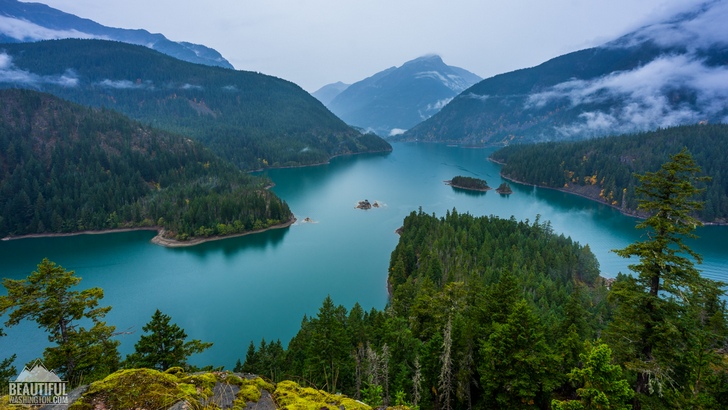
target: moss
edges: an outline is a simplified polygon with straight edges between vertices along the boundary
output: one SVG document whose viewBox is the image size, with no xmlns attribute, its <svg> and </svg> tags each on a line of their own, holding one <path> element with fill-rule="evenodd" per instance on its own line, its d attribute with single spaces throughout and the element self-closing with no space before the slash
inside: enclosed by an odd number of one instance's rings
<svg viewBox="0 0 728 410">
<path fill-rule="evenodd" d="M 196 387 L 197 393 L 205 398 L 211 397 L 213 394 L 213 389 L 217 382 L 218 381 L 216 375 L 212 373 L 206 373 L 200 374 L 184 375 L 178 378 L 181 382 L 193 385 Z"/>
<path fill-rule="evenodd" d="M 165 373 L 177 376 L 179 376 L 185 373 L 184 369 L 182 367 L 176 366 L 174 367 L 172 367 L 166 370 Z"/>
<path fill-rule="evenodd" d="M 176 376 L 150 369 L 129 369 L 118 371 L 97 382 L 92 383 L 82 398 L 70 406 L 71 410 L 91 409 L 100 405 L 106 408 L 122 409 L 141 408 L 153 409 L 162 408 L 167 408 L 179 401 L 186 401 L 193 404 L 198 403 L 198 397 L 193 390 L 184 386 Z"/>
<path fill-rule="evenodd" d="M 240 390 L 237 395 L 237 399 L 242 399 L 246 402 L 258 402 L 261 397 L 261 390 L 256 386 L 252 384 L 249 384 L 241 386 Z"/>
<path fill-rule="evenodd" d="M 272 392 L 275 390 L 275 386 L 273 384 L 266 381 L 260 377 L 257 377 L 253 379 L 246 379 L 245 383 L 251 383 L 251 382 L 260 389 L 270 391 L 268 392 Z"/>
<path fill-rule="evenodd" d="M 335 395 L 311 388 L 299 386 L 296 382 L 289 381 L 278 382 L 274 395 L 280 409 L 295 410 L 316 410 L 326 408 L 332 410 L 339 410 L 341 405 L 344 409 L 360 410 L 371 410 L 370 406 L 341 395 Z"/>
</svg>

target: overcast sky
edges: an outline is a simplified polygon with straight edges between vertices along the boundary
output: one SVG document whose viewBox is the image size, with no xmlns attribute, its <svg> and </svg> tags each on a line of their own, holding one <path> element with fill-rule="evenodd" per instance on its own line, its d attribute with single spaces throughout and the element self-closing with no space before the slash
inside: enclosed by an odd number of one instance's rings
<svg viewBox="0 0 728 410">
<path fill-rule="evenodd" d="M 387 68 L 426 54 L 439 54 L 447 64 L 462 67 L 484 78 L 521 68 L 529 67 L 565 53 L 601 44 L 629 31 L 703 2 L 697 0 L 359 0 L 38 0 L 50 6 L 112 27 L 139 28 L 161 33 L 172 40 L 199 43 L 216 49 L 238 69 L 256 71 L 290 80 L 311 92 L 326 84 L 338 81 L 352 83 Z"/>
</svg>

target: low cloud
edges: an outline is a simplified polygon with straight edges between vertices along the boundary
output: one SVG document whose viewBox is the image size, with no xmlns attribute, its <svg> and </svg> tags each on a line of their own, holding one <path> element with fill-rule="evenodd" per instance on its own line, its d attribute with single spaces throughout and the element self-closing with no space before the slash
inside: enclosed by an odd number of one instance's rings
<svg viewBox="0 0 728 410">
<path fill-rule="evenodd" d="M 431 103 L 426 106 L 426 110 L 429 111 L 438 111 L 440 110 L 451 101 L 454 99 L 452 98 L 444 98 L 446 99 L 439 100 L 433 103 Z"/>
<path fill-rule="evenodd" d="M 134 82 L 127 80 L 115 80 L 105 79 L 99 83 L 100 86 L 109 88 L 122 89 L 138 89 L 147 88 L 148 83 Z"/>
<path fill-rule="evenodd" d="M 0 82 L 5 83 L 18 84 L 35 88 L 38 88 L 45 84 L 59 85 L 65 87 L 78 87 L 79 81 L 77 74 L 71 69 L 66 70 L 63 74 L 57 75 L 42 76 L 28 71 L 17 68 L 12 62 L 12 57 L 5 53 L 0 53 Z"/>
<path fill-rule="evenodd" d="M 479 100 L 484 101 L 488 100 L 490 97 L 490 95 L 479 95 L 472 92 L 468 92 L 470 93 L 464 94 L 460 97 L 464 98 L 475 99 Z"/>
<path fill-rule="evenodd" d="M 201 90 L 205 89 L 201 86 L 186 83 L 180 87 L 181 89 L 186 90 Z"/>
<path fill-rule="evenodd" d="M 674 19 L 644 27 L 625 37 L 617 40 L 608 46 L 624 47 L 630 47 L 644 42 L 651 41 L 662 47 L 685 47 L 689 50 L 704 49 L 712 46 L 728 44 L 728 2 L 716 0 L 703 3 L 694 10 L 678 15 Z"/>
<path fill-rule="evenodd" d="M 394 128 L 390 130 L 389 135 L 390 137 L 400 135 L 406 132 L 408 130 L 398 128 Z"/>
<path fill-rule="evenodd" d="M 719 115 L 728 107 L 728 66 L 708 66 L 701 60 L 689 55 L 670 55 L 661 57 L 641 67 L 629 71 L 617 72 L 593 80 L 573 80 L 558 84 L 545 91 L 529 96 L 525 104 L 525 109 L 539 109 L 552 102 L 568 103 L 573 108 L 581 105 L 607 103 L 610 108 L 606 111 L 585 112 L 579 116 L 580 122 L 558 129 L 563 133 L 569 135 L 584 132 L 595 134 L 606 132 L 627 132 L 697 122 L 708 117 Z M 693 101 L 681 101 L 678 96 L 693 95 Z"/>
<path fill-rule="evenodd" d="M 27 21 L 5 16 L 0 16 L 0 33 L 22 42 L 44 40 L 68 38 L 79 38 L 88 39 L 97 37 L 93 35 L 75 30 L 56 30 L 43 27 Z"/>
</svg>

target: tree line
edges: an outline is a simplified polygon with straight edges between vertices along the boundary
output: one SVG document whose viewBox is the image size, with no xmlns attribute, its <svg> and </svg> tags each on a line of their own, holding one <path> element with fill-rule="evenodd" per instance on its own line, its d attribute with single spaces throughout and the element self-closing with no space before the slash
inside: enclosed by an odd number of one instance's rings
<svg viewBox="0 0 728 410">
<path fill-rule="evenodd" d="M 426 409 L 518 408 L 567 409 L 653 409 L 676 408 L 721 409 L 728 399 L 728 325 L 724 284 L 702 277 L 695 265 L 702 259 L 682 242 L 702 224 L 691 215 L 703 205 L 696 197 L 705 178 L 686 149 L 655 170 L 638 176 L 639 209 L 649 215 L 635 227 L 647 231 L 643 239 L 615 252 L 635 260 L 630 275 L 620 274 L 608 289 L 590 249 L 554 232 L 548 222 L 470 216 L 453 210 L 440 217 L 417 211 L 406 217 L 389 266 L 390 302 L 384 310 L 365 311 L 358 303 L 348 310 L 327 297 L 315 316 L 303 318 L 300 330 L 285 348 L 280 341 L 251 343 L 233 370 L 256 373 L 276 382 L 289 379 L 332 392 L 341 392 L 374 405 L 396 405 Z M 78 280 L 54 263 L 44 260 L 27 280 L 3 280 L 9 295 L 0 297 L 0 314 L 8 313 L 7 327 L 29 318 L 48 330 L 55 345 L 45 350 L 43 358 L 69 376 L 79 371 L 97 378 L 119 366 L 169 367 L 172 359 L 141 360 L 158 333 L 169 326 L 169 318 L 156 311 L 134 353 L 120 364 L 112 329 L 101 320 L 109 308 L 98 308 L 102 290 L 68 291 Z M 184 342 L 179 329 L 172 329 L 183 357 L 206 348 L 201 341 Z M 81 317 L 92 320 L 90 331 L 77 325 Z"/>
<path fill-rule="evenodd" d="M 293 216 L 286 203 L 265 188 L 271 183 L 265 178 L 250 176 L 223 160 L 199 143 L 187 138 L 150 128 L 109 110 L 95 110 L 66 102 L 46 94 L 22 90 L 1 90 L 0 97 L 2 103 L 0 127 L 0 236 L 52 232 L 57 233 L 133 227 L 156 226 L 166 229 L 170 237 L 183 240 L 192 237 L 233 234 L 254 230 L 288 221 Z"/>
<path fill-rule="evenodd" d="M 706 189 L 698 193 L 698 197 L 704 204 L 703 208 L 696 211 L 696 216 L 703 221 L 725 223 L 728 219 L 728 162 L 724 160 L 728 155 L 728 124 L 700 124 L 662 129 L 650 132 L 573 142 L 552 142 L 527 145 L 514 145 L 503 148 L 493 153 L 490 158 L 505 164 L 500 172 L 506 177 L 530 184 L 573 191 L 632 213 L 637 212 L 639 196 L 635 193 L 638 183 L 635 173 L 655 172 L 672 155 L 677 153 L 681 147 L 686 147 L 711 180 L 699 182 L 699 187 Z"/>
<path fill-rule="evenodd" d="M 449 212 L 443 218 L 415 211 L 405 219 L 399 242 L 390 259 L 389 276 L 392 297 L 386 309 L 366 312 L 356 303 L 350 311 L 326 298 L 315 317 L 303 317 L 301 328 L 285 350 L 276 342 L 251 343 L 239 368 L 275 379 L 298 378 L 319 388 L 342 392 L 370 403 L 403 404 L 429 409 L 513 408 L 606 409 L 722 408 L 728 397 L 728 328 L 724 284 L 703 278 L 695 265 L 701 259 L 681 241 L 701 225 L 692 215 L 703 203 L 695 198 L 704 180 L 688 151 L 673 155 L 659 170 L 638 177 L 639 210 L 651 216 L 636 226 L 648 232 L 644 240 L 615 251 L 622 256 L 636 259 L 630 275 L 620 274 L 607 290 L 596 260 L 589 249 L 553 232 L 548 222 L 523 222 Z"/>
</svg>

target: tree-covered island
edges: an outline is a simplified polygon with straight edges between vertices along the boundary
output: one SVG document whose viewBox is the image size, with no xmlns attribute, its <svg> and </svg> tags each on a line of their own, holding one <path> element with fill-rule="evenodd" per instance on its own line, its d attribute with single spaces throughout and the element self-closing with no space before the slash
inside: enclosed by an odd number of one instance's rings
<svg viewBox="0 0 728 410">
<path fill-rule="evenodd" d="M 482 179 L 472 177 L 462 176 L 456 176 L 448 181 L 443 181 L 447 184 L 455 188 L 477 191 L 487 191 L 493 189 L 488 186 L 486 181 Z"/>
</svg>

